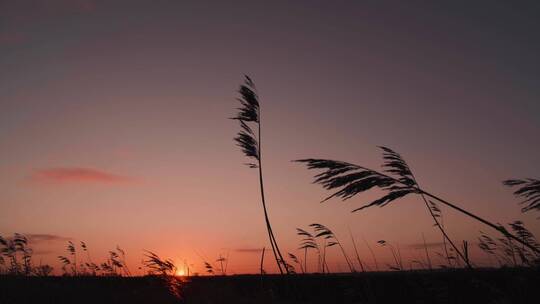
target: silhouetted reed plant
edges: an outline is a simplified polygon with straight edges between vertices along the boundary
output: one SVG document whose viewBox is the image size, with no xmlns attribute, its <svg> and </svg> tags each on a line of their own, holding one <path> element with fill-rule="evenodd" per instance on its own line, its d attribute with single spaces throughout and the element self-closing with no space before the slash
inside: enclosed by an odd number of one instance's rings
<svg viewBox="0 0 540 304">
<path fill-rule="evenodd" d="M 301 273 L 305 274 L 304 266 L 302 265 L 302 261 L 295 255 L 291 253 L 288 253 L 289 259 L 293 261 L 293 263 L 294 263 L 300 267 Z M 293 268 L 294 270 L 294 267 Z"/>
<path fill-rule="evenodd" d="M 390 251 L 394 260 L 394 265 L 389 264 L 387 265 L 390 269 L 399 271 L 404 270 L 403 265 L 403 261 L 401 257 L 401 253 L 399 247 L 400 246 L 397 246 L 397 250 L 395 247 L 388 243 L 384 240 L 380 240 L 377 242 L 380 246 L 389 248 Z"/>
<path fill-rule="evenodd" d="M 150 251 L 146 251 L 145 256 L 147 260 L 143 260 L 144 266 L 148 268 L 148 273 L 152 275 L 168 276 L 172 276 L 176 274 L 177 268 L 173 261 L 169 259 L 162 259 L 156 254 Z"/>
<path fill-rule="evenodd" d="M 354 237 L 350 229 L 349 228 L 349 233 L 354 250 L 355 250 L 356 258 L 362 272 L 365 272 L 365 269 L 364 264 L 360 258 L 356 244 L 355 238 Z"/>
<path fill-rule="evenodd" d="M 540 255 L 529 248 L 521 244 L 517 244 L 509 238 L 499 237 L 501 238 L 494 238 L 483 232 L 481 232 L 479 239 L 478 247 L 499 265 L 499 267 L 523 267 L 540 266 Z M 536 248 L 540 249 L 540 245 L 533 234 L 527 229 L 521 221 L 515 221 L 509 224 L 512 231 L 525 242 L 532 245 Z"/>
<path fill-rule="evenodd" d="M 219 263 L 221 275 L 226 275 L 227 271 L 228 261 L 228 255 L 227 253 L 227 257 L 223 257 L 220 253 L 219 256 L 217 260 L 215 261 Z"/>
<path fill-rule="evenodd" d="M 264 213 L 265 222 L 272 250 L 280 273 L 288 272 L 287 264 L 283 258 L 270 223 L 265 198 L 263 176 L 262 162 L 261 135 L 261 113 L 259 99 L 255 86 L 250 77 L 245 76 L 245 83 L 239 88 L 240 97 L 238 100 L 241 105 L 236 116 L 232 118 L 240 123 L 241 130 L 234 139 L 247 157 L 251 158 L 254 162 L 247 164 L 249 168 L 253 168 L 258 169 L 261 197 L 261 201 Z M 251 127 L 256 127 L 255 132 Z"/>
<path fill-rule="evenodd" d="M 181 299 L 180 289 L 181 285 L 181 281 L 176 278 L 176 274 L 178 269 L 172 260 L 168 259 L 162 259 L 156 254 L 150 251 L 146 251 L 145 256 L 147 259 L 143 260 L 143 264 L 148 270 L 148 274 L 151 275 L 157 276 L 162 279 L 172 294 Z"/>
<path fill-rule="evenodd" d="M 52 266 L 42 264 L 34 266 L 32 262 L 32 257 L 33 251 L 29 246 L 27 237 L 16 232 L 12 237 L 5 238 L 0 235 L 0 274 L 6 275 L 27 276 L 47 276 L 51 274 L 53 270 Z"/>
<path fill-rule="evenodd" d="M 208 262 L 204 261 L 204 266 L 206 270 L 206 271 L 208 274 L 213 275 L 215 274 L 214 267 Z"/>
<path fill-rule="evenodd" d="M 322 265 L 321 252 L 318 244 L 315 239 L 313 235 L 305 230 L 300 228 L 296 228 L 297 232 L 297 236 L 298 235 L 304 238 L 301 241 L 299 249 L 304 251 L 304 270 L 306 273 L 308 272 L 307 267 L 308 254 L 308 250 L 311 249 L 315 250 L 317 254 L 317 259 L 318 271 L 320 272 L 322 268 L 321 265 Z"/>
<path fill-rule="evenodd" d="M 7 238 L 0 237 L 0 271 L 5 274 L 16 275 L 30 275 L 32 272 L 32 266 L 31 261 L 32 251 L 28 246 L 28 240 L 24 235 L 16 233 L 11 237 Z"/>
<path fill-rule="evenodd" d="M 447 235 L 444 229 L 438 221 L 428 200 L 434 200 L 462 213 L 476 220 L 501 233 L 504 237 L 517 242 L 538 254 L 540 250 L 527 242 L 509 232 L 501 225 L 495 224 L 484 219 L 421 188 L 417 182 L 408 165 L 399 154 L 388 148 L 382 147 L 384 160 L 382 172 L 347 162 L 324 159 L 302 159 L 296 161 L 306 164 L 308 169 L 317 169 L 325 171 L 316 175 L 314 182 L 322 185 L 325 189 L 336 191 L 322 201 L 323 202 L 335 197 L 347 200 L 359 194 L 377 187 L 385 193 L 382 197 L 351 211 L 354 212 L 375 206 L 383 207 L 396 200 L 411 194 L 415 194 L 421 197 L 440 231 L 451 245 L 461 259 L 467 266 L 471 267 L 468 257 L 454 243 Z"/>
<path fill-rule="evenodd" d="M 530 178 L 526 179 L 512 179 L 504 181 L 503 184 L 510 187 L 517 188 L 513 194 L 523 199 L 520 204 L 525 206 L 520 210 L 523 212 L 527 212 L 534 209 L 540 212 L 540 180 Z"/>
<path fill-rule="evenodd" d="M 338 245 L 349 268 L 351 272 L 356 272 L 351 262 L 342 245 L 334 233 L 330 229 L 323 225 L 318 223 L 314 223 L 309 225 L 309 226 L 313 228 L 316 234 L 315 237 L 324 238 L 326 245 L 325 247 L 330 247 Z"/>
<path fill-rule="evenodd" d="M 60 255 L 58 258 L 62 265 L 63 276 L 94 276 L 98 275 L 107 276 L 131 276 L 131 273 L 127 265 L 125 258 L 125 251 L 118 246 L 117 246 L 116 250 L 109 251 L 107 260 L 98 265 L 92 261 L 87 244 L 81 241 L 80 243 L 80 247 L 87 256 L 87 260 L 84 262 L 79 254 L 79 262 L 77 262 L 77 248 L 73 242 L 69 241 L 66 249 L 69 255 L 65 256 Z"/>
</svg>

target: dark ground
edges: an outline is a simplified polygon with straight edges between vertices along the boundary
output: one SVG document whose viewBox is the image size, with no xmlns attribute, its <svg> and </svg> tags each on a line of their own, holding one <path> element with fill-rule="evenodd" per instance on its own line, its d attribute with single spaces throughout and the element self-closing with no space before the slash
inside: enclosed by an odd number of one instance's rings
<svg viewBox="0 0 540 304">
<path fill-rule="evenodd" d="M 265 276 L 253 275 L 202 277 L 192 277 L 189 282 L 183 283 L 181 288 L 182 300 L 176 297 L 163 279 L 155 277 L 136 277 L 132 278 L 104 277 L 49 277 L 45 278 L 0 276 L 0 304 L 27 303 L 153 303 L 338 303 L 540 303 L 540 298 L 536 294 L 540 287 L 540 271 L 532 269 L 498 269 L 500 270 L 390 272 L 370 273 L 351 275 L 294 275 L 285 277 L 270 275 Z"/>
</svg>

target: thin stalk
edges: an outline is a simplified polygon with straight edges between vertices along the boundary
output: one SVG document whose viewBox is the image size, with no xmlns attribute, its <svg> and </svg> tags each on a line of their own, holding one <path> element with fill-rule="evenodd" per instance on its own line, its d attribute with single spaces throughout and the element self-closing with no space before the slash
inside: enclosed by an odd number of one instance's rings
<svg viewBox="0 0 540 304">
<path fill-rule="evenodd" d="M 428 264 L 429 269 L 432 270 L 432 265 L 431 261 L 427 247 L 427 246 L 424 234 L 422 232 L 422 235 L 426 257 Z"/>
<path fill-rule="evenodd" d="M 395 245 L 397 246 L 397 255 L 400 268 L 403 269 L 403 265 L 400 251 L 399 244 Z"/>
<path fill-rule="evenodd" d="M 343 247 L 337 237 L 333 234 L 333 237 L 337 243 L 340 248 L 345 259 L 351 272 L 352 273 L 356 272 L 352 264 Z"/>
<path fill-rule="evenodd" d="M 77 263 L 76 252 L 74 252 L 74 270 L 75 276 L 79 275 L 77 273 Z"/>
<path fill-rule="evenodd" d="M 299 257 L 298 259 L 298 263 L 297 263 L 300 267 L 301 273 L 304 274 L 305 274 L 305 270 L 302 264 L 302 261 Z"/>
<path fill-rule="evenodd" d="M 322 260 L 320 248 L 318 248 L 317 251 L 318 258 L 317 261 L 317 272 L 321 272 L 322 266 Z M 324 272 L 324 269 L 323 270 Z"/>
<path fill-rule="evenodd" d="M 356 244 L 354 238 L 350 229 L 348 229 L 352 242 L 355 252 L 357 260 L 360 266 L 362 272 L 365 272 L 365 270 L 362 262 L 359 256 L 359 255 Z"/>
<path fill-rule="evenodd" d="M 374 261 L 375 267 L 375 269 L 378 271 L 379 270 L 378 265 L 378 263 L 375 255 L 371 247 L 365 238 L 363 238 L 364 242 L 368 248 L 371 254 Z"/>
<path fill-rule="evenodd" d="M 280 251 L 271 227 L 267 211 L 266 204 L 264 189 L 263 176 L 262 165 L 262 161 L 261 140 L 262 142 L 261 133 L 261 122 L 260 107 L 259 110 L 258 133 L 258 166 L 260 187 L 261 193 L 261 197 L 264 213 L 266 223 L 271 245 L 277 265 L 281 274 L 283 274 L 282 264 L 284 266 L 285 260 L 284 260 Z M 289 273 L 288 268 L 284 267 L 286 272 Z"/>
<path fill-rule="evenodd" d="M 400 268 L 398 269 L 403 270 L 402 265 L 400 264 L 395 251 L 394 247 L 390 244 L 388 244 L 393 257 L 397 268 Z"/>
<path fill-rule="evenodd" d="M 263 265 L 264 261 L 265 249 L 265 247 L 263 247 L 262 252 L 260 266 L 260 272 L 262 276 L 264 273 Z"/>
<path fill-rule="evenodd" d="M 527 247 L 536 253 L 540 255 L 540 249 L 539 249 L 508 232 L 505 228 L 499 225 L 496 225 L 486 220 L 451 203 L 445 200 L 427 192 L 421 189 L 418 189 L 419 192 L 436 200 L 470 217 L 475 219 L 480 222 L 496 230 L 505 236 L 512 239 L 517 241 L 523 245 Z"/>
<path fill-rule="evenodd" d="M 224 272 L 223 259 L 220 253 L 219 258 L 220 266 L 222 275 L 224 275 Z"/>
<path fill-rule="evenodd" d="M 307 272 L 307 247 L 305 247 L 304 250 L 304 270 L 306 274 Z"/>
<path fill-rule="evenodd" d="M 446 236 L 445 238 L 443 234 L 443 248 L 445 253 L 445 257 L 446 257 L 448 265 L 453 268 L 453 267 L 450 256 L 448 250 L 446 242 Z M 442 216 L 441 219 L 441 223 L 440 223 L 443 228 L 444 228 L 444 224 Z"/>
<path fill-rule="evenodd" d="M 463 254 L 449 237 L 446 232 L 443 228 L 439 223 L 424 196 L 422 194 L 422 197 L 426 205 L 426 206 L 430 213 L 435 223 L 436 227 L 438 227 L 444 239 L 446 239 L 450 245 L 451 245 L 462 260 L 467 266 L 470 269 L 472 269 L 472 265 L 470 265 L 469 261 L 465 257 Z"/>
<path fill-rule="evenodd" d="M 225 266 L 225 273 L 226 275 L 227 271 L 229 261 L 229 257 L 230 251 L 227 251 L 227 254 Z"/>
<path fill-rule="evenodd" d="M 323 244 L 322 262 L 322 271 L 324 275 L 325 272 L 325 266 L 327 266 L 326 261 L 326 241 L 324 241 Z"/>
<path fill-rule="evenodd" d="M 460 212 L 488 226 L 496 230 L 502 234 L 507 237 L 515 240 L 527 247 L 536 253 L 540 255 L 540 249 L 539 249 L 515 236 L 506 230 L 503 226 L 494 224 L 480 217 L 449 202 L 418 187 L 418 186 L 414 188 L 418 194 L 427 196 L 440 202 L 447 206 Z M 371 171 L 402 184 L 399 180 L 393 177 L 375 170 L 360 166 L 356 166 L 362 169 Z"/>
<path fill-rule="evenodd" d="M 429 205 L 428 201 L 425 197 L 424 194 L 420 193 L 420 195 L 425 204 L 425 205 L 429 212 L 436 226 L 440 231 L 445 239 L 447 239 L 450 244 L 454 249 L 461 259 L 462 259 L 469 269 L 472 269 L 472 267 L 461 251 L 460 251 L 451 239 L 450 239 L 445 230 L 440 224 L 435 215 L 433 211 Z M 411 170 L 411 176 L 416 184 L 418 188 L 420 188 L 419 184 L 416 179 L 414 175 Z"/>
</svg>

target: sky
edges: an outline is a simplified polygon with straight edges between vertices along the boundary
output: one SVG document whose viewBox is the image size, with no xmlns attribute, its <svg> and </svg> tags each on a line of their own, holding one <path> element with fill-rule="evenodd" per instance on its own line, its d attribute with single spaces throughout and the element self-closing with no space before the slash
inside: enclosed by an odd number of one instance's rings
<svg viewBox="0 0 540 304">
<path fill-rule="evenodd" d="M 129 265 L 137 273 L 145 249 L 190 266 L 192 272 L 204 272 L 203 260 L 214 261 L 221 255 L 229 257 L 228 273 L 258 272 L 261 247 L 269 247 L 260 200 L 257 171 L 242 165 L 248 161 L 232 140 L 239 128 L 230 118 L 238 107 L 237 90 L 247 73 L 257 84 L 261 105 L 265 188 L 270 219 L 282 251 L 300 254 L 295 230 L 317 222 L 332 228 L 352 255 L 351 230 L 361 257 L 373 269 L 374 263 L 364 241 L 371 245 L 381 263 L 390 262 L 390 252 L 375 243 L 381 239 L 400 247 L 406 263 L 423 255 L 418 246 L 424 236 L 436 255 L 441 239 L 419 197 L 410 196 L 386 206 L 350 213 L 354 209 L 376 197 L 377 193 L 362 194 L 344 203 L 336 199 L 319 204 L 329 193 L 312 182 L 313 173 L 290 160 L 311 157 L 338 159 L 378 169 L 381 165 L 380 144 L 400 151 L 424 188 L 492 221 L 505 224 L 520 218 L 534 232 L 540 235 L 540 224 L 534 211 L 522 215 L 518 201 L 500 182 L 509 178 L 540 178 L 540 58 L 540 5 L 534 2 L 482 1 L 452 1 L 445 4 L 433 1 L 200 1 L 1 0 L 0 13 L 0 235 L 7 236 L 17 232 L 29 235 L 35 260 L 60 268 L 56 256 L 65 254 L 66 241 L 86 241 L 95 260 L 102 260 L 118 245 L 126 251 Z M 451 210 L 443 209 L 446 229 L 452 238 L 476 244 L 480 231 L 494 232 Z M 337 249 L 328 249 L 330 271 L 347 270 Z M 474 248 L 477 265 L 490 261 Z M 268 272 L 276 271 L 275 263 L 267 257 L 265 267 Z"/>
</svg>

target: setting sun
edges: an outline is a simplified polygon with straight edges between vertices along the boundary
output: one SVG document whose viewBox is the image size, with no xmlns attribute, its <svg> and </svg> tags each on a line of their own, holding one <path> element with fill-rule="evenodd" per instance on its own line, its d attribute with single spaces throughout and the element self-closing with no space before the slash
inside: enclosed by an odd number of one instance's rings
<svg viewBox="0 0 540 304">
<path fill-rule="evenodd" d="M 185 271 L 182 269 L 178 269 L 175 274 L 177 275 L 175 276 L 185 276 Z"/>
</svg>

